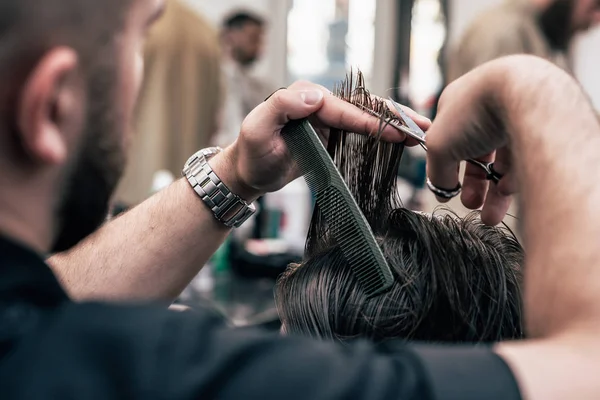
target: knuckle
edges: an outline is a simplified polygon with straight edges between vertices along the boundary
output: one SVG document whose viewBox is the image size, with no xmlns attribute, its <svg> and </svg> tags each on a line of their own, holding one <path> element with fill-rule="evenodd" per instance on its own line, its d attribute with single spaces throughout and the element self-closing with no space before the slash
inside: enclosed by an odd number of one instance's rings
<svg viewBox="0 0 600 400">
<path fill-rule="evenodd" d="M 427 152 L 428 156 L 434 157 L 438 157 L 444 154 L 444 149 L 443 145 L 437 135 L 433 135 L 429 134 L 427 136 Z"/>
<path fill-rule="evenodd" d="M 348 124 L 345 124 L 347 118 L 347 114 L 346 110 L 342 109 L 339 113 L 338 115 L 336 127 L 341 127 Z M 351 129 L 351 131 L 355 131 L 357 129 Z M 354 126 L 351 127 L 354 128 Z"/>
<path fill-rule="evenodd" d="M 270 101 L 271 105 L 275 108 L 280 108 L 283 103 L 284 105 L 284 91 L 278 91 L 271 97 Z"/>
<path fill-rule="evenodd" d="M 452 97 L 453 93 L 457 87 L 457 80 L 455 80 L 447 85 L 445 89 L 442 92 L 438 101 L 438 109 L 439 109 L 443 108 L 445 104 L 449 101 L 448 99 Z"/>
<path fill-rule="evenodd" d="M 289 99 L 289 94 L 282 90 L 273 95 L 267 104 L 268 104 L 268 108 L 270 113 L 274 115 L 278 115 L 285 111 L 289 108 L 289 104 L 288 97 Z"/>
</svg>

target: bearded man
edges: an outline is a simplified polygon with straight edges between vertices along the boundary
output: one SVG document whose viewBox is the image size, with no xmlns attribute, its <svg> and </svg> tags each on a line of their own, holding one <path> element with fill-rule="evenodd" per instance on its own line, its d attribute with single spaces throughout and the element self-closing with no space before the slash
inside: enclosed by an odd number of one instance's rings
<svg viewBox="0 0 600 400">
<path fill-rule="evenodd" d="M 571 66 L 567 54 L 570 44 L 576 35 L 589 29 L 600 22 L 600 1 L 596 0 L 503 0 L 502 3 L 485 11 L 474 20 L 468 28 L 456 47 L 450 52 L 448 62 L 448 81 L 451 82 L 480 65 L 484 63 L 503 56 L 518 54 L 526 54 L 539 56 L 570 72 Z"/>
<path fill-rule="evenodd" d="M 185 177 L 164 191 L 95 232 L 107 214 L 109 201 L 124 166 L 133 109 L 142 74 L 142 50 L 146 31 L 162 12 L 164 0 L 0 0 L 0 353 L 0 399 L 308 399 L 317 400 L 484 399 L 493 400 L 598 398 L 600 387 L 596 372 L 600 367 L 600 294 L 598 188 L 594 179 L 600 172 L 600 125 L 591 105 L 570 76 L 546 61 L 521 57 L 491 64 L 463 78 L 444 93 L 437 123 L 427 133 L 429 179 L 438 188 L 457 187 L 457 162 L 496 152 L 495 169 L 504 176 L 492 192 L 484 179 L 463 181 L 479 198 L 490 221 L 498 222 L 506 211 L 505 197 L 520 189 L 525 212 L 523 224 L 528 251 L 524 308 L 530 342 L 476 347 L 445 347 L 387 343 L 383 347 L 357 342 L 346 347 L 294 337 L 280 337 L 256 330 L 234 330 L 209 312 L 176 313 L 159 306 L 76 301 L 93 297 L 116 299 L 165 299 L 182 289 L 233 228 L 242 224 L 253 212 L 252 201 L 270 191 L 277 190 L 299 176 L 279 132 L 291 120 L 309 118 L 326 141 L 329 127 L 365 134 L 378 132 L 380 121 L 316 85 L 302 81 L 280 91 L 254 109 L 243 123 L 238 140 L 226 149 L 197 149 L 184 167 Z M 383 127 L 382 140 L 403 141 L 407 138 L 390 126 Z M 53 259 L 53 271 L 44 260 L 47 254 L 67 250 Z M 430 124 L 412 113 L 424 130 Z M 572 128 L 568 144 L 561 133 Z"/>
</svg>

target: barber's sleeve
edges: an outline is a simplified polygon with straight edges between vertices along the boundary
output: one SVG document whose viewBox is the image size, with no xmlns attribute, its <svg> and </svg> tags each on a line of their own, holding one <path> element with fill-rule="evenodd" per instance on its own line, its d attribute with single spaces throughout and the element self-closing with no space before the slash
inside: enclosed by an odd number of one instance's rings
<svg viewBox="0 0 600 400">
<path fill-rule="evenodd" d="M 494 353 L 490 347 L 483 346 L 479 347 L 463 346 L 452 347 L 416 346 L 415 351 L 421 361 L 430 382 L 433 398 L 444 400 L 454 399 L 459 400 L 474 400 L 478 399 L 493 400 L 520 400 L 521 396 L 515 377 L 508 366 L 501 357 Z"/>
<path fill-rule="evenodd" d="M 319 400 L 342 399 L 396 400 L 463 399 L 492 399 L 497 387 L 493 385 L 486 391 L 472 392 L 483 396 L 475 397 L 447 397 L 446 390 L 450 396 L 455 396 L 456 388 L 443 380 L 444 367 L 436 367 L 438 353 L 422 349 L 415 350 L 403 345 L 378 350 L 366 343 L 358 343 L 348 346 L 299 338 L 286 338 L 256 330 L 235 330 L 225 327 L 220 320 L 203 314 L 186 313 L 180 314 L 173 313 L 158 348 L 158 359 L 155 383 L 168 399 L 254 399 Z M 440 360 L 454 377 L 463 375 L 455 372 L 457 362 L 464 361 L 464 373 L 473 372 L 464 382 L 475 382 L 482 371 L 499 372 L 485 358 L 469 357 L 461 358 L 459 352 Z M 472 370 L 466 364 L 481 361 Z M 517 396 L 502 399 L 517 399 Z M 442 385 L 439 391 L 436 386 Z"/>
</svg>

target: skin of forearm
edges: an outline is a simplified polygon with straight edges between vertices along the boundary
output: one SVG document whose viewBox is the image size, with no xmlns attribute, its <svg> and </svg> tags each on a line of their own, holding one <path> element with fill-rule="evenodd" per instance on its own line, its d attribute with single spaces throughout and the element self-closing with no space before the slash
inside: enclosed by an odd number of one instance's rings
<svg viewBox="0 0 600 400">
<path fill-rule="evenodd" d="M 125 214 L 106 225 L 69 252 L 54 256 L 48 262 L 72 298 L 80 300 L 96 299 L 122 301 L 152 301 L 169 302 L 176 298 L 205 264 L 223 242 L 230 230 L 215 219 L 212 213 L 193 190 L 186 179 L 182 179 Z M 214 157 L 210 163 L 217 174 L 234 191 L 245 191 L 237 185 L 225 153 Z M 247 198 L 256 198 L 255 193 L 244 193 Z"/>
<path fill-rule="evenodd" d="M 597 151 L 600 145 L 600 126 L 590 103 L 574 80 L 546 63 L 531 58 L 519 67 L 500 68 L 497 75 L 502 77 L 502 89 L 496 85 L 508 122 L 506 129 L 510 133 L 514 165 L 519 177 L 522 226 L 526 249 L 524 308 L 528 340 L 523 342 L 499 344 L 494 350 L 509 364 L 519 383 L 523 399 L 555 400 L 569 398 L 596 398 L 600 385 L 595 372 L 599 367 L 598 324 L 600 320 L 600 247 L 596 244 L 600 233 L 600 214 L 597 210 L 600 199 L 600 187 L 596 184 L 600 171 L 600 158 Z"/>
<path fill-rule="evenodd" d="M 572 78 L 546 63 L 531 58 L 529 66 L 524 66 L 525 73 L 518 71 L 519 79 L 508 79 L 515 84 L 506 86 L 504 103 L 511 122 L 507 127 L 511 137 L 516 170 L 520 174 L 521 208 L 527 256 L 525 271 L 526 286 L 524 298 L 527 333 L 532 338 L 556 335 L 579 328 L 583 330 L 593 328 L 587 325 L 600 323 L 600 247 L 597 242 L 600 237 L 600 186 L 597 181 L 600 174 L 600 126 L 594 110 L 578 85 Z M 523 90 L 523 84 L 532 90 Z"/>
</svg>

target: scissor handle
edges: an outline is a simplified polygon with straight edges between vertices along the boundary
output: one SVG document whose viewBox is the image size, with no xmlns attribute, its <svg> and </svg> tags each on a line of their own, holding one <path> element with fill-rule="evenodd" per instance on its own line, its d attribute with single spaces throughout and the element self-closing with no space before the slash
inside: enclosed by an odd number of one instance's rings
<svg viewBox="0 0 600 400">
<path fill-rule="evenodd" d="M 495 171 L 493 167 L 494 163 L 487 163 L 472 159 L 470 159 L 466 161 L 483 169 L 486 174 L 486 179 L 491 181 L 497 184 L 503 177 L 503 175 Z"/>
</svg>

